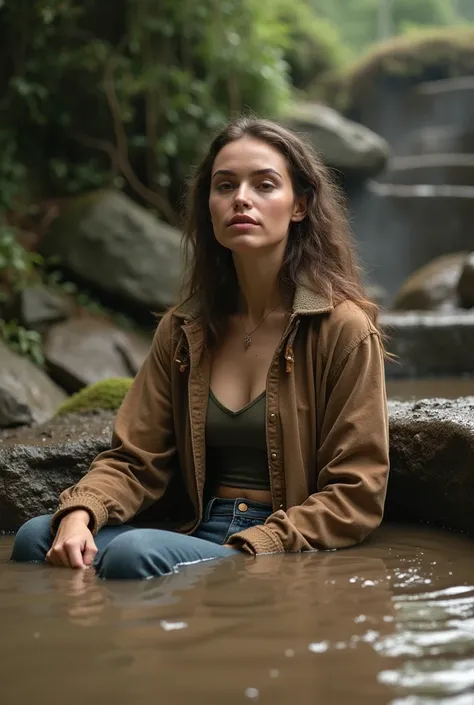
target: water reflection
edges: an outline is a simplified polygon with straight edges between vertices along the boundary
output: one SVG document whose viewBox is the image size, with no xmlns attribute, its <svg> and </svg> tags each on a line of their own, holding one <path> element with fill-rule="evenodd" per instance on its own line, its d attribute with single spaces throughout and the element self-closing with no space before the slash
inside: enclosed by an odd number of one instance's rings
<svg viewBox="0 0 474 705">
<path fill-rule="evenodd" d="M 243 556 L 183 568 L 177 575 L 138 583 L 97 581 L 93 571 L 77 572 L 38 566 L 0 565 L 0 621 L 14 636 L 0 658 L 0 678 L 21 703 L 33 698 L 39 687 L 48 699 L 76 682 L 67 699 L 74 705 L 90 692 L 115 705 L 131 702 L 207 703 L 303 703 L 321 702 L 408 705 L 440 704 L 465 705 L 461 699 L 474 689 L 474 580 L 473 541 L 429 529 L 384 526 L 369 543 L 352 550 L 302 555 L 260 557 L 256 560 Z M 31 679 L 23 678 L 25 661 L 30 665 Z M 77 682 L 77 673 L 87 673 L 87 679 Z M 56 670 L 52 681 L 50 666 L 53 662 Z"/>
</svg>

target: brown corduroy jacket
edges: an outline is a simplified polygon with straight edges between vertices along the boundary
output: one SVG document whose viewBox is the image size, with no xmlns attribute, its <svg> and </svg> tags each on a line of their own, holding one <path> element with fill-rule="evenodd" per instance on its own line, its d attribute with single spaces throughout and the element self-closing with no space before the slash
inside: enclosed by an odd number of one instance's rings
<svg viewBox="0 0 474 705">
<path fill-rule="evenodd" d="M 355 303 L 345 302 L 333 307 L 329 300 L 305 288 L 297 289 L 289 322 L 269 368 L 266 390 L 266 433 L 273 511 L 265 523 L 233 535 L 228 542 L 241 550 L 254 554 L 343 548 L 360 542 L 381 523 L 388 479 L 388 422 L 382 347 L 379 333 L 362 310 Z M 77 484 L 63 492 L 53 522 L 53 532 L 64 514 L 74 508 L 85 508 L 91 515 L 91 529 L 95 534 L 103 525 L 124 523 L 139 513 L 152 525 L 192 534 L 202 519 L 206 469 L 205 446 L 205 423 L 209 391 L 210 364 L 196 302 L 191 300 L 164 315 L 156 331 L 149 355 L 138 373 L 117 414 L 111 448 L 95 458 L 88 473 Z"/>
</svg>

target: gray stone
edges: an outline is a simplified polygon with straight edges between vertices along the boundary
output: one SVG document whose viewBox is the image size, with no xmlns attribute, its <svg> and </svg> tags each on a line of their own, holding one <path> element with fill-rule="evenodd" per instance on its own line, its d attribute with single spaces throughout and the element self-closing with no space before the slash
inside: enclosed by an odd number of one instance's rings
<svg viewBox="0 0 474 705">
<path fill-rule="evenodd" d="M 458 284 L 458 293 L 462 306 L 466 308 L 474 308 L 474 251 L 466 258 Z"/>
<path fill-rule="evenodd" d="M 385 515 L 387 520 L 428 523 L 437 526 L 474 535 L 474 396 L 453 400 L 433 399 L 414 402 L 389 402 L 390 420 L 390 450 L 391 468 Z"/>
<path fill-rule="evenodd" d="M 66 322 L 55 325 L 49 330 L 44 342 L 44 352 L 50 375 L 55 380 L 70 393 L 76 392 L 83 387 L 101 380 L 113 377 L 130 377 L 135 375 L 146 356 L 151 341 L 135 334 L 119 328 L 108 320 L 88 316 L 71 318 Z"/>
<path fill-rule="evenodd" d="M 79 414 L 71 414 L 52 419 L 49 423 L 24 430 L 9 431 L 0 433 L 0 530 L 12 531 L 16 529 L 29 518 L 54 511 L 60 493 L 66 488 L 76 483 L 88 470 L 91 462 L 96 455 L 110 447 L 113 421 L 115 413 L 102 411 Z"/>
<path fill-rule="evenodd" d="M 474 375 L 474 311 L 457 310 L 449 313 L 431 312 L 427 313 L 415 312 L 383 313 L 380 319 L 382 327 L 389 336 L 388 350 L 397 356 L 398 361 L 386 363 L 386 377 L 417 377 Z"/>
<path fill-rule="evenodd" d="M 61 266 L 73 273 L 77 277 L 107 295 L 116 299 L 119 304 L 125 302 L 137 308 L 160 312 L 175 302 L 181 278 L 181 237 L 179 231 L 160 221 L 149 212 L 118 191 L 110 190 L 100 190 L 73 198 L 62 205 L 59 216 L 41 242 L 41 252 L 46 255 L 58 255 L 61 259 Z"/>
<path fill-rule="evenodd" d="M 425 522 L 474 535 L 474 397 L 454 400 L 433 399 L 411 403 L 389 402 L 391 471 L 386 506 L 386 520 L 405 522 Z M 115 413 L 102 411 L 58 417 L 41 426 L 27 429 L 4 430 L 0 434 L 0 530 L 14 530 L 31 517 L 54 511 L 61 491 L 77 482 L 86 472 L 95 456 L 109 447 Z"/>
<path fill-rule="evenodd" d="M 67 298 L 40 286 L 28 287 L 22 290 L 19 298 L 20 318 L 25 327 L 29 329 L 37 330 L 42 332 L 52 323 L 66 319 L 72 314 L 72 304 Z"/>
<path fill-rule="evenodd" d="M 433 260 L 419 269 L 407 279 L 395 297 L 393 304 L 393 310 L 452 310 L 459 307 L 458 284 L 467 254 L 467 252 L 444 255 Z"/>
<path fill-rule="evenodd" d="M 321 104 L 308 102 L 293 103 L 286 118 L 287 124 L 295 131 L 305 133 L 326 164 L 334 168 L 342 171 L 345 175 L 363 178 L 376 175 L 385 167 L 389 154 L 389 148 L 386 141 L 366 127 L 349 120 L 333 109 Z"/>
<path fill-rule="evenodd" d="M 59 405 L 63 403 L 67 397 L 63 390 L 59 389 L 49 377 L 38 367 L 25 357 L 18 355 L 0 342 L 0 427 L 16 426 L 36 422 L 40 423 L 52 417 Z"/>
</svg>

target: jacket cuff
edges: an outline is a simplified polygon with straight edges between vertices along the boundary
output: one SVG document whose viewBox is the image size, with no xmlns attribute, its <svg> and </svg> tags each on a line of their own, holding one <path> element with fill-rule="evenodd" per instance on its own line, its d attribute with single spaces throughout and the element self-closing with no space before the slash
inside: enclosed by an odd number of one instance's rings
<svg viewBox="0 0 474 705">
<path fill-rule="evenodd" d="M 76 494 L 61 502 L 59 508 L 52 517 L 51 526 L 51 530 L 54 536 L 56 533 L 60 522 L 64 516 L 74 510 L 83 509 L 89 512 L 91 519 L 89 528 L 94 536 L 107 522 L 108 518 L 108 512 L 104 504 L 94 496 L 90 494 L 85 493 L 83 494 Z"/>
<path fill-rule="evenodd" d="M 228 544 L 235 547 L 244 552 L 254 555 L 258 554 L 281 553 L 285 552 L 284 547 L 278 535 L 271 529 L 264 525 L 259 525 L 234 534 L 228 540 Z"/>
</svg>

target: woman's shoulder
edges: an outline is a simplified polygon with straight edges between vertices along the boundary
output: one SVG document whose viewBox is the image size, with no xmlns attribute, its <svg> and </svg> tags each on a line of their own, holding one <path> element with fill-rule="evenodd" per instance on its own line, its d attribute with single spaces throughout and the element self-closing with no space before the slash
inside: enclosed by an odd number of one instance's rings
<svg viewBox="0 0 474 705">
<path fill-rule="evenodd" d="M 345 300 L 336 304 L 332 310 L 326 315 L 322 323 L 326 327 L 331 330 L 346 330 L 350 335 L 351 331 L 355 334 L 362 332 L 377 333 L 378 331 L 376 326 L 367 313 L 359 304 L 351 300 Z"/>
<path fill-rule="evenodd" d="M 380 336 L 378 329 L 365 310 L 355 302 L 350 300 L 345 300 L 336 304 L 332 310 L 322 318 L 319 328 L 319 349 L 327 354 L 331 351 L 341 355 L 353 348 L 364 339 L 371 335 Z"/>
</svg>

